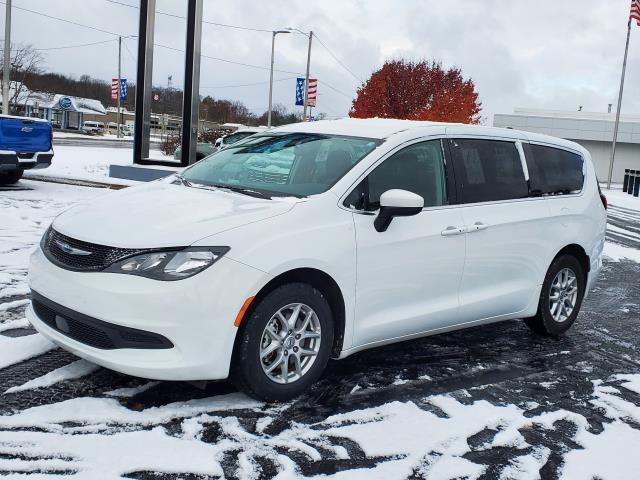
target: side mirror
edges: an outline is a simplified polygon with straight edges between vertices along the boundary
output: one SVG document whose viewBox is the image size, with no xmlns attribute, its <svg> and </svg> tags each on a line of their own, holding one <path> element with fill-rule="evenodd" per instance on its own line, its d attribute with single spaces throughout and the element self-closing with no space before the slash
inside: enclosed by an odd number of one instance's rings
<svg viewBox="0 0 640 480">
<path fill-rule="evenodd" d="M 424 206 L 424 199 L 419 195 L 405 190 L 393 189 L 383 193 L 380 198 L 380 211 L 374 222 L 375 229 L 379 232 L 383 232 L 387 230 L 393 218 L 401 216 L 412 216 L 421 212 Z"/>
</svg>

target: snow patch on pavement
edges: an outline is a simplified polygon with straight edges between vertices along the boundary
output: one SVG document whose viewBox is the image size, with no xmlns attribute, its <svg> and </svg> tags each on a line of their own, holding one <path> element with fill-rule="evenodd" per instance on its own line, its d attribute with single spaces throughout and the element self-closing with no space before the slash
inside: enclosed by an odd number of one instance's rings
<svg viewBox="0 0 640 480">
<path fill-rule="evenodd" d="M 622 260 L 629 260 L 637 262 L 640 262 L 640 250 L 628 247 L 615 243 L 607 241 L 604 247 L 604 255 L 610 259 L 610 260 L 618 262 Z"/>
<path fill-rule="evenodd" d="M 87 375 L 99 369 L 100 367 L 86 360 L 79 360 L 54 370 L 42 376 L 29 381 L 21 385 L 10 388 L 4 393 L 10 393 L 46 387 L 50 386 L 62 381 L 76 379 Z"/>
<path fill-rule="evenodd" d="M 55 348 L 55 345 L 40 334 L 35 334 L 14 338 L 0 335 L 0 369 L 5 368 L 11 365 L 16 364 L 28 359 L 42 354 Z"/>
</svg>

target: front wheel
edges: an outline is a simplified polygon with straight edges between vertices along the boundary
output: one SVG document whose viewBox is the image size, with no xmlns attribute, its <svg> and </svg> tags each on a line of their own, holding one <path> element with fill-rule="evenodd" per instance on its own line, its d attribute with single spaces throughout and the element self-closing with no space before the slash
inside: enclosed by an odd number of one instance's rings
<svg viewBox="0 0 640 480">
<path fill-rule="evenodd" d="M 4 185 L 13 184 L 19 181 L 24 173 L 24 169 L 16 169 L 18 170 L 8 172 L 0 173 L 0 185 Z"/>
<path fill-rule="evenodd" d="M 562 255 L 554 260 L 547 273 L 543 284 L 536 316 L 525 320 L 527 324 L 535 332 L 548 335 L 557 336 L 568 330 L 575 321 L 580 309 L 585 290 L 585 277 L 583 269 L 580 263 L 573 255 Z"/>
<path fill-rule="evenodd" d="M 319 379 L 325 368 L 331 352 L 333 340 L 333 321 L 331 309 L 323 294 L 312 286 L 301 283 L 291 283 L 279 287 L 268 294 L 255 305 L 251 314 L 243 320 L 239 340 L 232 364 L 231 379 L 239 389 L 251 396 L 266 401 L 285 401 L 300 395 Z"/>
</svg>

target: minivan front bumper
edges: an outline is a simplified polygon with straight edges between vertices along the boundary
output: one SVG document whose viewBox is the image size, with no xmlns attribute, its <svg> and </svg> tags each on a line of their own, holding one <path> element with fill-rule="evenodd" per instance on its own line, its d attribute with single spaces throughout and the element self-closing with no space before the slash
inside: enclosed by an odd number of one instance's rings
<svg viewBox="0 0 640 480">
<path fill-rule="evenodd" d="M 45 300 L 53 310 L 62 308 L 62 325 L 44 317 L 43 311 L 32 305 L 27 309 L 27 318 L 39 332 L 66 350 L 102 366 L 131 375 L 160 380 L 208 380 L 223 379 L 228 376 L 237 328 L 234 321 L 245 300 L 256 293 L 260 286 L 268 281 L 266 274 L 261 271 L 224 257 L 209 268 L 190 278 L 178 281 L 164 282 L 131 275 L 99 272 L 73 272 L 60 268 L 49 261 L 39 247 L 31 256 L 30 285 L 36 300 Z M 135 344 L 121 345 L 111 348 L 65 331 L 66 317 L 88 319 L 104 327 L 104 323 L 117 330 L 131 330 L 165 339 L 172 345 L 161 348 L 133 348 Z"/>
</svg>

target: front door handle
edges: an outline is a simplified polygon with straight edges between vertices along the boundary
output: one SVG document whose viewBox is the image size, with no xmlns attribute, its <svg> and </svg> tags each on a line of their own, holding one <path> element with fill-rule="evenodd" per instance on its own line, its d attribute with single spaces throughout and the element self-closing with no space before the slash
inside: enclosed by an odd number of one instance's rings
<svg viewBox="0 0 640 480">
<path fill-rule="evenodd" d="M 488 229 L 489 227 L 490 226 L 481 222 L 476 222 L 468 228 L 468 232 L 475 232 Z"/>
<path fill-rule="evenodd" d="M 458 235 L 466 233 L 467 229 L 465 226 L 448 226 L 446 229 L 441 232 L 442 237 L 443 236 L 451 236 Z"/>
</svg>

